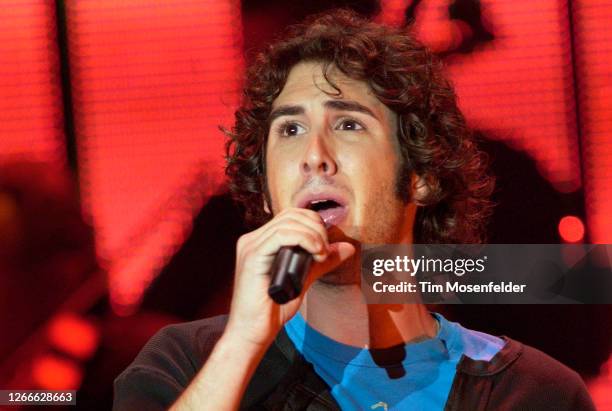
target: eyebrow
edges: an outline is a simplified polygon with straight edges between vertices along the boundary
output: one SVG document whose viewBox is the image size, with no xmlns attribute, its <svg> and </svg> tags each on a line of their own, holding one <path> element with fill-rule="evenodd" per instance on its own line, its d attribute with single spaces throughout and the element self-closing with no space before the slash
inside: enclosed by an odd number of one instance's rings
<svg viewBox="0 0 612 411">
<path fill-rule="evenodd" d="M 302 106 L 295 106 L 283 105 L 285 106 L 280 106 L 271 112 L 268 118 L 268 124 L 271 124 L 275 120 L 280 117 L 285 116 L 291 116 L 304 114 L 305 110 Z"/>
<path fill-rule="evenodd" d="M 332 110 L 341 111 L 350 111 L 362 113 L 370 116 L 377 120 L 379 119 L 372 110 L 365 106 L 353 100 L 329 100 L 324 103 L 324 107 Z M 284 116 L 290 116 L 301 115 L 305 113 L 304 107 L 297 105 L 283 105 L 273 110 L 268 117 L 268 124 L 270 124 L 278 118 Z"/>
<path fill-rule="evenodd" d="M 356 101 L 350 100 L 329 100 L 324 103 L 325 107 L 333 110 L 342 111 L 350 111 L 362 113 L 370 116 L 377 120 L 379 119 L 372 110 Z"/>
</svg>

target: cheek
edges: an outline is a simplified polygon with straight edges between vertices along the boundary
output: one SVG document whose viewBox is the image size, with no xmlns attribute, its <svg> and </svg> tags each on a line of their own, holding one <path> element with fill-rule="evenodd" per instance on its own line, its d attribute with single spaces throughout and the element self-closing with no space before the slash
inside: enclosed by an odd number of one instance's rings
<svg viewBox="0 0 612 411">
<path fill-rule="evenodd" d="M 271 207 L 273 214 L 277 214 L 282 209 L 287 207 L 291 202 L 291 189 L 296 187 L 295 177 L 296 173 L 296 167 L 295 162 L 292 162 L 283 156 L 276 156 L 272 154 L 267 157 L 266 165 L 268 190 L 272 201 Z"/>
<path fill-rule="evenodd" d="M 358 176 L 360 181 L 366 185 L 379 186 L 388 182 L 393 182 L 396 177 L 398 166 L 398 154 L 390 147 L 383 147 L 373 144 L 371 145 L 364 145 L 363 147 L 343 149 L 343 155 L 340 156 L 341 162 L 348 175 Z"/>
<path fill-rule="evenodd" d="M 395 183 L 397 176 L 395 162 L 388 159 L 382 158 L 377 161 L 365 163 L 357 164 L 352 175 L 352 185 L 355 191 L 357 204 L 363 204 L 357 207 L 357 218 L 379 213 L 383 210 L 388 210 L 391 205 L 394 205 L 397 199 L 395 187 Z"/>
</svg>

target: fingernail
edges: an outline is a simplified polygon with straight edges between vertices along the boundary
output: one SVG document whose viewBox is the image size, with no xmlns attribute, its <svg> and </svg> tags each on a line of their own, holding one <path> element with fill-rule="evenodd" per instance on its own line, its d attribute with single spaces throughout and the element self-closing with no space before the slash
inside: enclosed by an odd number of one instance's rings
<svg viewBox="0 0 612 411">
<path fill-rule="evenodd" d="M 326 229 L 329 229 L 331 225 L 328 221 L 332 217 L 328 217 L 328 220 L 326 220 L 322 217 L 321 216 L 322 221 L 325 226 Z"/>
</svg>

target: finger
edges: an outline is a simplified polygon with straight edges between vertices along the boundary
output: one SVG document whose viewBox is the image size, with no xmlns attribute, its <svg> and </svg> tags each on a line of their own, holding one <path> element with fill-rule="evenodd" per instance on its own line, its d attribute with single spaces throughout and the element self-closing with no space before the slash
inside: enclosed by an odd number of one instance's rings
<svg viewBox="0 0 612 411">
<path fill-rule="evenodd" d="M 298 219 L 306 224 L 312 224 L 320 229 L 326 233 L 326 227 L 323 218 L 316 212 L 312 210 L 306 209 L 297 208 L 288 213 L 287 215 Z"/>
<path fill-rule="evenodd" d="M 315 222 L 319 222 L 323 223 L 323 219 L 321 217 L 317 212 L 310 209 L 302 208 L 291 207 L 283 210 L 279 215 L 280 216 L 287 214 L 296 214 L 301 215 Z"/>
<path fill-rule="evenodd" d="M 311 226 L 321 232 L 324 237 L 327 237 L 327 230 L 324 221 L 320 215 L 314 211 L 306 209 L 298 208 L 291 208 L 286 210 L 277 216 L 278 221 L 282 221 L 286 218 L 297 220 L 302 222 L 306 225 Z"/>
<path fill-rule="evenodd" d="M 291 226 L 283 226 L 268 230 L 268 232 L 260 238 L 259 244 L 255 247 L 254 252 L 264 256 L 271 256 L 276 254 L 281 247 L 286 246 L 299 246 L 311 254 L 317 260 L 322 261 L 327 254 L 327 249 L 324 241 L 317 232 L 302 225 L 297 225 Z"/>
<path fill-rule="evenodd" d="M 305 223 L 309 221 L 321 226 L 325 228 L 323 220 L 319 214 L 312 210 L 301 208 L 292 207 L 284 209 L 271 220 L 262 226 L 251 232 L 252 234 L 258 233 L 260 234 L 266 231 L 271 226 L 275 225 L 278 221 L 282 221 L 286 217 L 291 217 L 299 220 L 305 222 Z"/>
<path fill-rule="evenodd" d="M 318 254 L 327 254 L 329 251 L 329 244 L 327 232 L 324 227 L 320 224 L 315 223 L 310 220 L 292 214 L 286 216 L 267 227 L 265 231 L 261 233 L 255 243 L 256 246 L 269 239 L 273 235 L 283 228 L 294 229 L 302 232 L 306 232 L 316 237 L 317 241 L 321 242 L 324 248 L 325 253 L 315 253 Z"/>
<path fill-rule="evenodd" d="M 328 232 L 320 220 L 314 221 L 303 215 L 292 213 L 278 219 L 279 220 L 270 225 L 265 232 L 269 232 L 271 230 L 275 230 L 277 226 L 290 227 L 298 229 L 312 230 L 321 240 L 324 244 L 328 252 L 329 250 Z"/>
</svg>

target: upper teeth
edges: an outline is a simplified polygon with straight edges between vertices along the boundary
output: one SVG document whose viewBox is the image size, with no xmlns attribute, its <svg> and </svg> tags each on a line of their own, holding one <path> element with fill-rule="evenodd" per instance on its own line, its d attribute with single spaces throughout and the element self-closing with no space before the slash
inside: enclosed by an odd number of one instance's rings
<svg viewBox="0 0 612 411">
<path fill-rule="evenodd" d="M 330 200 L 321 199 L 323 200 L 315 200 L 311 202 L 312 205 L 328 201 Z"/>
</svg>

